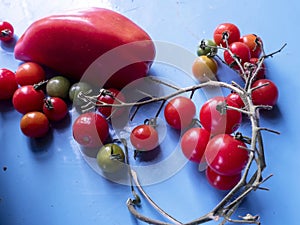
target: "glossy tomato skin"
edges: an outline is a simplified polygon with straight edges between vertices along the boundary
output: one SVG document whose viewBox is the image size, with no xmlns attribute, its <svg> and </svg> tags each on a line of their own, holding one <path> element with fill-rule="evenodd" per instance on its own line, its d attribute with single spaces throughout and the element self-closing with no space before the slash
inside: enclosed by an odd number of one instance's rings
<svg viewBox="0 0 300 225">
<path fill-rule="evenodd" d="M 7 42 L 13 39 L 14 33 L 14 29 L 11 23 L 10 23 L 6 21 L 0 21 L 0 40 L 6 42 Z"/>
<path fill-rule="evenodd" d="M 33 85 L 26 85 L 21 87 L 14 92 L 13 99 L 12 98 L 14 108 L 19 112 L 23 114 L 34 111 L 42 111 L 45 95 L 43 91 L 41 90 L 35 89 Z"/>
<path fill-rule="evenodd" d="M 191 99 L 183 96 L 177 96 L 169 101 L 165 107 L 164 111 L 164 115 L 167 123 L 172 127 L 176 129 L 183 129 L 189 126 L 191 123 L 195 114 L 196 110 L 196 109 L 195 105 Z"/>
<path fill-rule="evenodd" d="M 260 55 L 262 51 L 262 39 L 256 35 L 254 34 L 247 34 L 242 36 L 241 36 L 239 41 L 246 44 L 249 47 L 251 56 L 253 58 L 258 58 Z"/>
<path fill-rule="evenodd" d="M 3 68 L 1 69 L 0 70 L 0 100 L 6 100 L 11 99 L 15 91 L 17 90 L 18 86 L 15 76 L 15 74 L 11 71 L 7 69 Z"/>
<path fill-rule="evenodd" d="M 245 143 L 241 141 L 236 139 L 232 136 L 228 134 L 220 134 L 215 136 L 208 142 L 205 153 L 205 158 L 207 162 L 209 167 L 217 173 L 221 175 L 230 176 L 238 174 L 243 170 L 245 166 L 248 161 L 249 155 L 247 150 L 245 149 L 246 147 Z"/>
<path fill-rule="evenodd" d="M 76 142 L 80 144 L 81 146 L 89 148 L 101 147 L 104 143 L 109 135 L 109 127 L 107 122 L 100 114 L 92 112 L 88 112 L 82 114 L 78 116 L 72 126 L 73 136 Z"/>
<path fill-rule="evenodd" d="M 131 143 L 137 150 L 142 151 L 148 151 L 152 150 L 157 147 L 159 143 L 159 139 L 158 134 L 156 130 L 153 126 L 147 124 L 143 124 L 138 126 L 133 129 L 130 135 L 130 139 Z"/>
<path fill-rule="evenodd" d="M 210 80 L 215 80 L 217 79 L 216 76 L 218 70 L 218 66 L 216 61 L 211 57 L 205 56 L 207 55 L 203 55 L 196 58 L 192 66 L 192 72 L 195 78 L 201 82 L 204 82 Z"/>
<path fill-rule="evenodd" d="M 47 94 L 52 97 L 59 97 L 64 99 L 68 97 L 69 95 L 69 90 L 71 85 L 70 80 L 63 76 L 54 76 L 47 82 L 46 89 Z"/>
<path fill-rule="evenodd" d="M 18 84 L 22 86 L 27 85 L 33 85 L 43 81 L 46 79 L 46 74 L 44 70 L 39 64 L 32 62 L 27 62 L 22 64 L 17 68 L 16 73 L 16 79 Z"/>
<path fill-rule="evenodd" d="M 276 87 L 275 83 L 268 79 L 262 79 L 255 81 L 252 86 L 252 88 L 258 87 L 265 84 L 269 84 L 256 89 L 252 92 L 252 100 L 255 105 L 263 105 L 274 106 L 277 102 L 279 94 L 279 92 L 277 86 Z"/>
<path fill-rule="evenodd" d="M 217 110 L 219 106 L 226 104 L 233 107 L 239 108 L 239 106 L 234 102 L 229 99 L 226 98 L 221 96 L 217 96 L 210 99 L 203 104 L 200 110 L 200 114 L 199 115 L 200 121 L 204 128 L 210 132 L 212 134 L 216 134 L 225 133 L 229 134 L 232 133 L 237 130 L 241 123 L 242 119 L 242 114 L 239 112 L 235 110 L 226 110 L 222 113 Z"/>
<path fill-rule="evenodd" d="M 238 108 L 243 108 L 245 106 L 243 101 L 242 99 L 237 93 L 233 92 L 229 94 L 226 98 L 227 100 L 235 103 L 240 107 Z"/>
<path fill-rule="evenodd" d="M 240 37 L 240 33 L 239 29 L 235 24 L 229 23 L 221 23 L 223 24 L 219 24 L 216 28 L 213 35 L 215 43 L 224 47 L 226 47 L 226 42 L 224 42 L 223 38 L 223 34 L 226 33 L 228 34 L 228 40 L 227 40 L 229 45 L 234 42 L 239 41 Z"/>
<path fill-rule="evenodd" d="M 245 44 L 241 42 L 234 42 L 229 45 L 229 47 L 230 51 L 240 59 L 242 66 L 245 62 L 249 62 L 251 57 L 249 47 Z M 230 54 L 228 50 L 225 50 L 223 54 L 224 55 L 224 59 L 226 63 L 236 69 L 240 69 L 239 68 L 235 63 L 235 61 L 234 59 Z"/>
<path fill-rule="evenodd" d="M 193 127 L 195 128 L 191 128 L 184 133 L 181 139 L 181 148 L 183 153 L 186 158 L 193 162 L 198 163 L 204 163 L 205 161 L 204 154 L 206 147 L 207 144 L 210 138 L 210 133 L 206 130 L 203 128 L 197 127 Z"/>
<path fill-rule="evenodd" d="M 215 47 L 217 47 L 216 43 L 212 40 L 206 39 L 207 40 L 202 40 L 199 44 L 197 51 L 197 55 L 200 56 L 204 55 L 208 55 L 212 56 L 217 53 L 218 49 Z M 202 48 L 202 43 L 204 44 Z"/>
<path fill-rule="evenodd" d="M 68 112 L 68 108 L 66 103 L 63 99 L 56 97 L 48 97 L 50 98 L 46 98 L 43 107 L 43 112 L 47 117 L 50 121 L 59 121 L 66 117 L 66 116 Z"/>
<path fill-rule="evenodd" d="M 206 172 L 206 177 L 211 186 L 219 190 L 225 191 L 230 190 L 240 181 L 241 177 L 241 173 L 235 175 L 227 176 L 221 175 L 217 173 L 209 167 L 207 167 Z"/>
<path fill-rule="evenodd" d="M 36 112 L 31 112 L 27 113 L 21 118 L 20 125 L 21 130 L 23 134 L 31 138 L 39 138 L 45 136 L 48 132 L 49 128 L 50 128 L 48 119 L 47 118 L 43 113 L 34 111 Z"/>
</svg>

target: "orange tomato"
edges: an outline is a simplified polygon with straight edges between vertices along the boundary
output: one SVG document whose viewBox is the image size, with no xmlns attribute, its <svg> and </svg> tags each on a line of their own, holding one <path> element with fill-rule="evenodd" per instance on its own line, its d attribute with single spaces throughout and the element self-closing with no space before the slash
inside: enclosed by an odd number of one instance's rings
<svg viewBox="0 0 300 225">
<path fill-rule="evenodd" d="M 45 80 L 46 76 L 44 69 L 38 64 L 33 62 L 28 62 L 21 64 L 18 68 L 15 75 L 16 77 L 17 83 L 22 86 L 27 85 L 33 85 Z"/>
<path fill-rule="evenodd" d="M 254 34 L 247 34 L 240 37 L 240 42 L 242 42 L 244 43 L 248 46 L 250 50 L 251 58 L 259 58 L 260 55 L 262 51 L 262 42 L 261 38 Z"/>
<path fill-rule="evenodd" d="M 43 113 L 36 111 L 32 112 L 30 112 L 26 114 L 21 118 L 20 125 L 21 130 L 23 134 L 31 138 L 37 138 L 42 137 L 46 135 L 49 129 L 49 122 L 47 118 Z"/>
<path fill-rule="evenodd" d="M 192 66 L 192 72 L 195 78 L 201 82 L 204 82 L 210 80 L 217 80 L 216 74 L 218 69 L 218 67 L 217 63 L 213 58 L 203 55 L 196 58 Z"/>
</svg>

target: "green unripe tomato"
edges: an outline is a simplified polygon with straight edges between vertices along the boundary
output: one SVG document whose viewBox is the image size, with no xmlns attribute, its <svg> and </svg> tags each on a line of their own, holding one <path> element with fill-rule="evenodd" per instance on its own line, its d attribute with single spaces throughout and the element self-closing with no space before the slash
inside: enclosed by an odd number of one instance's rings
<svg viewBox="0 0 300 225">
<path fill-rule="evenodd" d="M 97 154 L 97 161 L 98 165 L 103 172 L 108 173 L 113 173 L 119 171 L 123 166 L 124 168 L 125 155 L 121 147 L 116 144 L 107 144 L 103 146 L 102 146 L 98 153 Z"/>
<path fill-rule="evenodd" d="M 216 46 L 217 47 L 216 43 L 212 40 L 206 39 L 202 39 L 198 46 L 197 53 L 197 55 L 200 56 L 204 55 L 213 56 L 217 54 L 217 50 Z"/>
<path fill-rule="evenodd" d="M 83 102 L 79 97 L 78 99 L 78 94 L 81 92 L 85 93 L 91 90 L 92 90 L 92 88 L 88 83 L 82 82 L 77 82 L 79 83 L 75 83 L 70 87 L 69 92 L 69 99 L 74 103 L 72 104 L 76 107 L 81 106 L 87 103 Z"/>
<path fill-rule="evenodd" d="M 70 81 L 66 78 L 62 76 L 54 76 L 48 81 L 46 87 L 46 91 L 49 96 L 54 97 L 67 98 L 68 96 L 70 85 Z"/>
</svg>

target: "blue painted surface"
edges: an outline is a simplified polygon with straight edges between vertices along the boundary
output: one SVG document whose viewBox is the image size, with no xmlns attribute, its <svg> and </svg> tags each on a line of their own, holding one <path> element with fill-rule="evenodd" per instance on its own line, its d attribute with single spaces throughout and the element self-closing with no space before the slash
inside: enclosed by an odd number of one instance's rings
<svg viewBox="0 0 300 225">
<path fill-rule="evenodd" d="M 298 37 L 300 33 L 296 23 L 300 5 L 298 1 L 294 0 L 288 2 L 278 1 L 238 1 L 219 1 L 175 0 L 119 1 L 115 0 L 89 1 L 49 1 L 0 1 L 0 19 L 9 21 L 15 25 L 16 38 L 21 35 L 28 25 L 35 20 L 44 16 L 70 9 L 92 6 L 101 6 L 111 8 L 129 17 L 146 30 L 154 40 L 166 42 L 180 47 L 195 55 L 197 43 L 203 38 L 211 38 L 214 28 L 220 23 L 229 21 L 238 25 L 243 33 L 257 33 L 263 38 L 266 52 L 271 52 L 281 47 L 285 43 L 289 43 L 283 51 L 267 61 L 267 77 L 273 80 L 278 86 L 280 95 L 277 107 L 270 112 L 261 114 L 262 125 L 281 131 L 280 137 L 264 132 L 268 168 L 264 173 L 275 175 L 263 185 L 270 188 L 269 192 L 259 191 L 252 193 L 241 206 L 238 212 L 239 216 L 248 213 L 261 215 L 262 225 L 298 224 L 298 212 L 300 205 L 299 189 L 300 185 L 298 172 L 300 153 L 297 146 L 300 121 L 298 112 L 300 103 L 298 92 L 300 88 L 299 75 Z M 72 112 L 69 119 L 53 129 L 50 135 L 40 141 L 30 140 L 21 133 L 19 127 L 20 114 L 13 109 L 10 102 L 0 102 L 0 225 L 56 225 L 63 224 L 78 225 L 87 224 L 91 225 L 106 224 L 144 224 L 134 219 L 128 211 L 125 202 L 131 194 L 128 186 L 109 181 L 94 171 L 74 145 L 71 133 Z M 145 187 L 149 194 L 161 207 L 181 221 L 186 222 L 196 218 L 212 209 L 224 194 L 211 188 L 207 183 L 203 174 L 199 173 L 195 164 L 187 163 L 167 179 Z M 13 58 L 13 46 L 1 43 L 0 50 L 0 67 L 15 70 L 19 63 Z M 176 82 L 181 79 L 182 72 L 171 67 L 154 64 L 151 71 L 155 75 L 162 76 Z M 178 134 L 167 128 L 168 134 L 165 138 L 161 151 L 168 145 L 176 146 Z M 142 199 L 143 203 L 139 211 L 157 219 L 163 219 Z M 185 77 L 180 85 L 189 82 Z M 143 119 L 139 115 L 136 120 Z M 164 157 L 162 152 L 158 157 Z M 212 221 L 208 224 L 218 224 Z M 179 60 L 182 55 L 177 55 Z M 221 72 L 227 68 L 221 68 Z"/>
</svg>

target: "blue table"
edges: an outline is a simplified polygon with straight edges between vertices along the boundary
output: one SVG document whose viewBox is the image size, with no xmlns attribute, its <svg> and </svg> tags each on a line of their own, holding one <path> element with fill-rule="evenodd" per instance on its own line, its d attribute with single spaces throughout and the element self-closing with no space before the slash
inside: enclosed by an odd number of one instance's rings
<svg viewBox="0 0 300 225">
<path fill-rule="evenodd" d="M 10 21 L 15 27 L 16 36 L 20 36 L 31 23 L 39 18 L 66 10 L 92 6 L 107 7 L 126 15 L 146 30 L 154 40 L 164 42 L 194 54 L 199 41 L 204 38 L 211 38 L 214 28 L 221 22 L 231 22 L 237 24 L 243 33 L 257 33 L 263 38 L 266 52 L 276 51 L 285 43 L 287 44 L 283 51 L 267 61 L 267 77 L 273 80 L 278 86 L 280 93 L 278 105 L 270 112 L 261 115 L 261 125 L 281 131 L 280 136 L 264 132 L 264 141 L 266 148 L 267 168 L 264 173 L 275 175 L 262 186 L 270 188 L 268 192 L 259 190 L 250 194 L 238 210 L 238 216 L 248 213 L 260 215 L 262 223 L 267 225 L 298 224 L 298 213 L 300 205 L 299 189 L 300 185 L 298 172 L 300 153 L 297 146 L 300 122 L 299 111 L 300 99 L 297 94 L 300 89 L 298 48 L 299 44 L 298 37 L 300 33 L 297 24 L 300 5 L 296 0 L 285 2 L 277 0 L 273 1 L 215 1 L 153 0 L 141 1 L 119 0 L 59 1 L 17 1 L 0 1 L 0 19 Z M 56 127 L 50 136 L 42 141 L 34 141 L 24 136 L 19 129 L 21 114 L 15 111 L 9 102 L 0 102 L 0 225 L 51 225 L 68 224 L 72 225 L 125 224 L 145 224 L 135 219 L 129 212 L 126 206 L 126 201 L 131 196 L 130 187 L 106 179 L 94 170 L 79 151 L 72 137 L 71 129 L 72 111 L 68 120 Z M 162 208 L 179 220 L 185 222 L 190 221 L 210 211 L 224 195 L 224 192 L 218 191 L 209 186 L 203 174 L 198 172 L 197 165 L 188 162 L 166 178 L 145 186 L 145 190 Z M 0 44 L 0 67 L 15 70 L 19 63 L 13 57 L 13 46 Z M 154 64 L 150 72 L 175 81 L 180 80 L 181 71 L 159 64 Z M 153 218 L 164 220 L 142 197 L 142 206 L 137 210 Z M 175 146 L 178 140 L 176 134 L 167 140 Z M 186 85 L 188 80 L 179 84 Z M 216 221 L 208 224 L 218 224 Z"/>
</svg>

